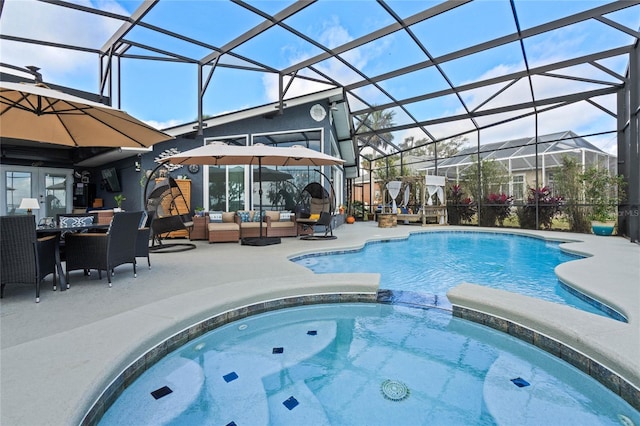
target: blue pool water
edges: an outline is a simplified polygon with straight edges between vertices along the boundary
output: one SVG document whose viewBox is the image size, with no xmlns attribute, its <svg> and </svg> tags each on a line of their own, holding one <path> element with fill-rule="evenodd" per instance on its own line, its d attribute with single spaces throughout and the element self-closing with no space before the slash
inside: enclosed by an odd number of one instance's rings
<svg viewBox="0 0 640 426">
<path fill-rule="evenodd" d="M 130 385 L 101 419 L 101 426 L 120 425 L 408 425 L 640 425 L 640 413 L 589 376 L 547 353 L 506 334 L 453 317 L 445 311 L 376 304 L 337 304 L 307 306 L 276 311 L 250 317 L 225 325 L 194 340 L 165 357 Z M 165 388 L 165 396 L 153 397 L 152 392 Z"/>
<path fill-rule="evenodd" d="M 611 316 L 611 311 L 604 312 L 601 305 L 588 303 L 570 292 L 558 281 L 553 269 L 561 263 L 580 258 L 561 251 L 558 243 L 545 241 L 537 238 L 493 233 L 469 232 L 430 232 L 411 235 L 408 239 L 369 243 L 362 249 L 336 253 L 305 255 L 291 260 L 310 269 L 316 273 L 372 272 L 381 274 L 380 288 L 424 292 L 446 299 L 447 291 L 459 284 L 466 282 L 501 289 L 571 306 L 600 315 Z"/>
</svg>

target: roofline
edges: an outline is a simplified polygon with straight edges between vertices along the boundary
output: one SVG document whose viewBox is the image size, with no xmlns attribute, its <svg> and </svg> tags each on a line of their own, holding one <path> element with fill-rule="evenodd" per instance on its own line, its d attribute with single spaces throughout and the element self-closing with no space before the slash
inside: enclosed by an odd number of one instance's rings
<svg viewBox="0 0 640 426">
<path fill-rule="evenodd" d="M 203 127 L 208 128 L 239 121 L 245 119 L 272 113 L 278 109 L 281 104 L 277 101 L 271 103 L 259 106 L 224 114 L 203 120 Z M 340 87 L 326 90 L 284 100 L 284 109 L 325 99 L 332 101 L 339 101 L 344 100 L 344 90 Z M 195 132 L 199 121 L 195 120 L 184 124 L 164 129 L 163 131 L 172 136 L 176 137 Z"/>
</svg>

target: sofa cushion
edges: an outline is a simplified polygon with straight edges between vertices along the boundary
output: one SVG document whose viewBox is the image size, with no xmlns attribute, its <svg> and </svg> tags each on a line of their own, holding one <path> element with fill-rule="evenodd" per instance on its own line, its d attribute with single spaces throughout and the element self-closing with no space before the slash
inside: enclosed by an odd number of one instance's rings
<svg viewBox="0 0 640 426">
<path fill-rule="evenodd" d="M 289 220 L 290 221 L 284 221 L 272 222 L 271 225 L 272 228 L 290 228 L 296 226 L 296 222 L 295 224 L 294 222 Z"/>
<path fill-rule="evenodd" d="M 239 225 L 244 229 L 251 228 L 259 228 L 262 224 L 262 227 L 266 227 L 266 224 L 265 224 L 261 222 L 243 222 Z"/>
<path fill-rule="evenodd" d="M 210 222 L 215 223 L 222 223 L 223 221 L 223 212 L 221 211 L 210 211 L 209 214 Z"/>
<path fill-rule="evenodd" d="M 225 212 L 223 213 L 222 214 L 222 222 L 225 223 L 235 223 L 235 213 L 233 212 Z"/>
<path fill-rule="evenodd" d="M 223 223 L 210 223 L 208 224 L 208 228 L 209 232 L 224 231 L 228 231 L 239 230 L 239 225 L 236 223 L 227 223 L 221 222 Z"/>
<path fill-rule="evenodd" d="M 330 200 L 328 199 L 324 199 L 312 198 L 310 201 L 310 210 L 311 214 L 318 214 L 324 211 L 328 212 L 329 210 Z"/>
<path fill-rule="evenodd" d="M 269 217 L 272 222 L 276 222 L 280 220 L 281 216 L 280 212 L 278 211 L 266 211 L 265 214 L 266 217 Z"/>
</svg>

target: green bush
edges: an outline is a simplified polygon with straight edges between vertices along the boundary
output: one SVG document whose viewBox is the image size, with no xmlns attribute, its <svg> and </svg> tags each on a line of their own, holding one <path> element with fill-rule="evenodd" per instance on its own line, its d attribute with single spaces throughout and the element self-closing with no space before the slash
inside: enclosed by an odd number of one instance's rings
<svg viewBox="0 0 640 426">
<path fill-rule="evenodd" d="M 526 205 L 518 208 L 516 213 L 521 228 L 530 229 L 536 229 L 536 205 L 538 212 L 538 222 L 540 227 L 548 230 L 552 228 L 553 219 L 558 216 L 561 212 L 563 201 L 562 197 L 553 197 L 549 188 L 545 186 L 541 188 L 528 188 L 528 196 Z"/>
</svg>

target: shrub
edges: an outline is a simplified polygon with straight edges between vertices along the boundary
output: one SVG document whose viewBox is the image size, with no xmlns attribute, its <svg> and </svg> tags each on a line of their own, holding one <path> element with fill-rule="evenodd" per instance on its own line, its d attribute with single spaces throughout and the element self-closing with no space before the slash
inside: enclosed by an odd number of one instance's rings
<svg viewBox="0 0 640 426">
<path fill-rule="evenodd" d="M 551 229 L 553 219 L 561 213 L 563 202 L 563 197 L 553 197 L 549 188 L 545 186 L 541 188 L 533 188 L 529 187 L 527 191 L 528 193 L 527 202 L 525 206 L 518 208 L 516 213 L 521 227 L 528 229 L 536 229 L 536 205 L 538 209 L 538 220 L 540 228 Z"/>
<path fill-rule="evenodd" d="M 500 194 L 491 193 L 485 200 L 480 215 L 480 226 L 495 226 L 496 221 L 501 228 L 504 224 L 504 220 L 508 218 L 511 214 L 511 208 L 513 200 L 513 196 L 508 196 L 504 193 Z"/>
<path fill-rule="evenodd" d="M 461 185 L 453 185 L 448 192 L 447 210 L 448 218 L 448 223 L 451 225 L 458 225 L 462 222 L 469 222 L 476 212 L 476 205 L 470 197 L 464 197 L 464 193 L 460 186 Z"/>
</svg>

